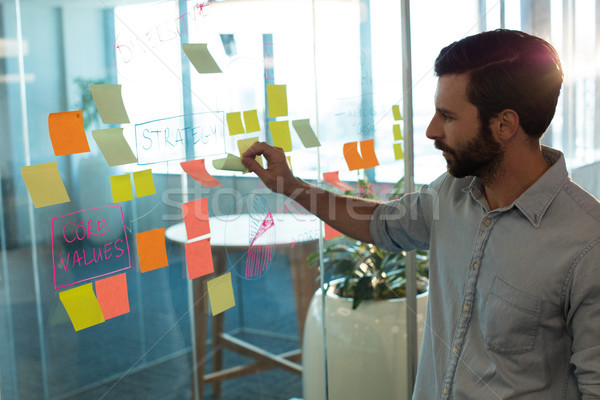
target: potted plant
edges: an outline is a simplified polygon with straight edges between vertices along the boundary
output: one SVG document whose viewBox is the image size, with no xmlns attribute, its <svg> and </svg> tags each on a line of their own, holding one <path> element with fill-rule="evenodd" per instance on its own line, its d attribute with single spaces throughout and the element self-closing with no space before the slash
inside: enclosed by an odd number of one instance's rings
<svg viewBox="0 0 600 400">
<path fill-rule="evenodd" d="M 327 385 L 330 398 L 386 398 L 407 399 L 406 361 L 406 252 L 389 252 L 376 246 L 342 236 L 327 241 L 323 251 L 323 266 L 327 280 L 312 298 L 306 318 L 303 342 L 303 390 L 305 400 L 325 399 L 323 327 L 326 335 L 327 371 Z M 420 339 L 422 333 L 427 300 L 428 266 L 427 252 L 417 251 L 417 319 Z M 358 180 L 357 195 L 364 198 L 377 198 L 372 184 L 365 179 Z M 403 179 L 394 185 L 388 199 L 398 198 L 403 192 Z M 315 252 L 308 257 L 309 266 L 319 266 L 319 254 Z M 323 323 L 322 306 L 325 305 L 325 323 Z"/>
</svg>

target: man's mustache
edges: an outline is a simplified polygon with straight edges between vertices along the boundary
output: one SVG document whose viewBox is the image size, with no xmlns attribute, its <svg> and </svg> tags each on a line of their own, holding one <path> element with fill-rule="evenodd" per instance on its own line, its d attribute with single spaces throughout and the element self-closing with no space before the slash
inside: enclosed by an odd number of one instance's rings
<svg viewBox="0 0 600 400">
<path fill-rule="evenodd" d="M 435 140 L 434 143 L 434 147 L 437 149 L 453 155 L 455 153 L 453 149 L 446 145 L 442 142 L 438 140 Z"/>
</svg>

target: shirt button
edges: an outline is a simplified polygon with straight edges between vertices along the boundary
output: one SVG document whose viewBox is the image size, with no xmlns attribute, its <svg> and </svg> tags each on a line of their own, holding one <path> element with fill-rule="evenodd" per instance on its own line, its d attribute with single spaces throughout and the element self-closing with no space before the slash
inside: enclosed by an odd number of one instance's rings
<svg viewBox="0 0 600 400">
<path fill-rule="evenodd" d="M 456 353 L 454 354 L 458 353 L 458 349 L 459 348 L 455 347 L 452 349 L 453 353 Z"/>
<path fill-rule="evenodd" d="M 469 305 L 465 305 L 464 307 L 464 311 L 469 311 L 470 308 Z"/>
<path fill-rule="evenodd" d="M 448 394 L 449 391 L 448 388 L 444 388 L 443 391 L 444 394 Z"/>
<path fill-rule="evenodd" d="M 491 222 L 491 221 L 490 219 L 486 219 L 485 224 L 486 226 L 490 226 Z"/>
<path fill-rule="evenodd" d="M 473 267 L 474 269 L 478 269 L 479 267 L 478 263 L 476 261 L 474 264 L 473 262 Z"/>
</svg>

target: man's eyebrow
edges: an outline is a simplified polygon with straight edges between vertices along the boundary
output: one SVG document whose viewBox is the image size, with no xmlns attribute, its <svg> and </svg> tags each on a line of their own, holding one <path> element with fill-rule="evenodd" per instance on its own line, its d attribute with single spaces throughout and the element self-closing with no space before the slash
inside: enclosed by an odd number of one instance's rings
<svg viewBox="0 0 600 400">
<path fill-rule="evenodd" d="M 436 107 L 436 111 L 440 113 L 441 114 L 450 116 L 454 116 L 458 115 L 449 110 L 442 107 Z"/>
</svg>

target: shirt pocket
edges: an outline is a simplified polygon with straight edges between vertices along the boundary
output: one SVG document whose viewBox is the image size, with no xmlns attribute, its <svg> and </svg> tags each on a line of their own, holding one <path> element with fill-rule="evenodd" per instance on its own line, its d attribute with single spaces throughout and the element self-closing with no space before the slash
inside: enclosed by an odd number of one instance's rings
<svg viewBox="0 0 600 400">
<path fill-rule="evenodd" d="M 534 347 L 540 323 L 543 303 L 541 299 L 521 291 L 511 286 L 496 276 L 492 283 L 489 296 L 486 302 L 483 319 L 483 335 L 487 348 L 498 353 L 507 354 L 521 354 L 531 351 Z"/>
</svg>

